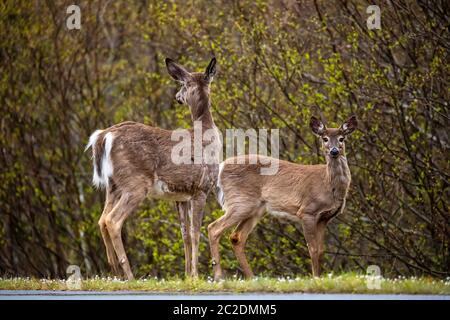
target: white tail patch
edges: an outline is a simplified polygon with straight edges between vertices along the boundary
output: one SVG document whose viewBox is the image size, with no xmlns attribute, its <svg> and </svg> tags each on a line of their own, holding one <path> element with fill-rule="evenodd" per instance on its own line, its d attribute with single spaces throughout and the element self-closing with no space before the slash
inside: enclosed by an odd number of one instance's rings
<svg viewBox="0 0 450 320">
<path fill-rule="evenodd" d="M 97 140 L 99 134 L 105 130 L 97 130 L 89 137 L 89 141 L 85 149 L 85 152 L 91 147 L 94 145 Z M 94 164 L 95 166 L 95 163 Z"/>
<path fill-rule="evenodd" d="M 221 162 L 219 165 L 219 168 L 217 180 L 217 199 L 223 210 L 224 208 L 224 203 L 225 201 L 221 183 L 220 178 L 222 172 L 224 167 L 225 162 Z"/>
<path fill-rule="evenodd" d="M 100 163 L 101 168 L 100 169 L 101 175 L 99 176 L 95 158 L 95 154 L 93 151 L 93 166 L 94 168 L 93 173 L 93 177 L 92 181 L 94 186 L 98 187 L 107 187 L 109 183 L 109 179 L 113 173 L 113 167 L 110 155 L 112 147 L 113 140 L 113 136 L 111 132 L 109 132 L 104 136 L 105 146 L 103 155 L 101 155 L 102 159 Z M 99 134 L 105 130 L 97 130 L 89 137 L 89 142 L 85 150 L 89 149 L 90 147 L 94 148 L 98 138 Z"/>
<path fill-rule="evenodd" d="M 113 136 L 111 132 L 108 132 L 105 136 L 104 138 L 105 142 L 105 148 L 101 164 L 102 181 L 103 185 L 107 187 L 109 182 L 109 177 L 111 177 L 113 173 L 113 167 L 110 155 L 112 147 L 113 140 Z"/>
</svg>

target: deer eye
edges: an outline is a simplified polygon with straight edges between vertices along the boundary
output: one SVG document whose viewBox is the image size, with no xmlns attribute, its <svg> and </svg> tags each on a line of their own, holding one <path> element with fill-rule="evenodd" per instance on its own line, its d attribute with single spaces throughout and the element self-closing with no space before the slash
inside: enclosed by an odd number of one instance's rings
<svg viewBox="0 0 450 320">
<path fill-rule="evenodd" d="M 329 139 L 326 137 L 324 137 L 323 140 L 324 142 L 328 142 Z"/>
<path fill-rule="evenodd" d="M 343 142 L 344 141 L 344 137 L 340 137 L 339 140 L 339 142 Z"/>
</svg>

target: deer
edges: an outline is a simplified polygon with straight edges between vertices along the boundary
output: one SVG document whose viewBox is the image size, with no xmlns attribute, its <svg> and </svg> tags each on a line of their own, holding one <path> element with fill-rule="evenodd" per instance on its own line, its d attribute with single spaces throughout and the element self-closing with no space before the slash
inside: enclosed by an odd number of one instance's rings
<svg viewBox="0 0 450 320">
<path fill-rule="evenodd" d="M 273 175 L 262 175 L 261 170 L 264 164 L 270 163 L 275 159 L 260 155 L 242 155 L 229 158 L 219 164 L 219 174 L 217 182 L 218 190 L 218 200 L 225 212 L 220 218 L 208 225 L 208 235 L 213 266 L 214 280 L 218 281 L 224 277 L 220 264 L 219 244 L 222 234 L 231 227 L 236 227 L 230 236 L 232 247 L 243 273 L 246 278 L 252 278 L 254 275 L 244 253 L 244 249 L 249 235 L 266 212 L 280 218 L 285 218 L 294 223 L 302 226 L 312 264 L 312 273 L 314 277 L 320 277 L 320 261 L 324 252 L 324 238 L 326 226 L 334 217 L 343 212 L 351 180 L 350 172 L 345 152 L 345 140 L 357 127 L 357 120 L 355 116 L 351 117 L 338 128 L 327 128 L 322 122 L 313 116 L 310 121 L 310 127 L 313 133 L 321 138 L 321 148 L 325 156 L 326 164 L 305 165 L 279 160 L 278 169 Z"/>
<path fill-rule="evenodd" d="M 124 276 L 130 281 L 134 278 L 121 236 L 122 228 L 125 221 L 146 198 L 162 199 L 176 202 L 184 245 L 185 261 L 185 273 L 187 277 L 198 277 L 198 251 L 200 232 L 204 214 L 204 209 L 208 195 L 215 187 L 219 162 L 213 163 L 173 163 L 172 150 L 177 142 L 173 137 L 173 131 L 134 122 L 126 121 L 102 130 L 96 130 L 90 137 L 86 149 L 92 148 L 93 168 L 93 185 L 106 190 L 105 205 L 98 223 L 106 250 L 108 263 L 112 269 L 113 273 L 120 276 L 120 266 Z M 199 121 L 203 129 L 218 132 L 211 114 L 210 85 L 216 72 L 216 58 L 212 58 L 204 72 L 188 72 L 186 68 L 167 57 L 165 61 L 168 73 L 172 78 L 181 84 L 180 90 L 176 93 L 175 98 L 178 103 L 189 105 L 192 121 Z M 202 145 L 208 145 L 207 141 L 202 141 Z M 191 128 L 188 133 L 194 133 Z"/>
</svg>

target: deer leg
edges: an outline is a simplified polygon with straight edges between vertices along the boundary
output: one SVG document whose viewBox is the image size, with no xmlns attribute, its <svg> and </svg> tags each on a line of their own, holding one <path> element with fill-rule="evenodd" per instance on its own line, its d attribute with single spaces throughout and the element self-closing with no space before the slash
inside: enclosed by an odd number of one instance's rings
<svg viewBox="0 0 450 320">
<path fill-rule="evenodd" d="M 252 278 L 254 275 L 248 262 L 245 255 L 244 248 L 249 235 L 253 230 L 259 220 L 259 217 L 253 217 L 239 223 L 235 230 L 231 235 L 230 238 L 233 248 L 233 250 L 238 261 L 246 278 Z"/>
<path fill-rule="evenodd" d="M 319 251 L 317 240 L 317 224 L 314 216 L 308 216 L 303 217 L 302 224 L 304 234 L 308 247 L 309 253 L 311 257 L 312 261 L 312 272 L 314 277 L 320 277 L 319 255 Z"/>
<path fill-rule="evenodd" d="M 192 249 L 190 231 L 190 227 L 189 212 L 190 206 L 189 208 L 190 202 L 177 202 L 177 208 L 179 213 L 180 221 L 180 226 L 184 244 L 185 260 L 185 275 L 188 276 L 191 274 L 191 255 Z"/>
<path fill-rule="evenodd" d="M 237 214 L 235 210 L 228 208 L 223 216 L 211 223 L 208 227 L 208 234 L 209 240 L 212 259 L 213 270 L 214 276 L 214 280 L 217 281 L 223 277 L 223 273 L 220 264 L 219 243 L 220 239 L 224 231 L 233 226 L 237 224 L 241 221 L 246 219 L 247 217 Z"/>
<path fill-rule="evenodd" d="M 134 279 L 124 247 L 121 234 L 123 224 L 125 220 L 137 207 L 144 197 L 144 193 L 140 194 L 123 192 L 121 198 L 111 211 L 107 216 L 105 222 L 115 250 L 117 257 L 125 275 L 129 281 Z"/>
<path fill-rule="evenodd" d="M 191 276 L 195 278 L 198 277 L 198 261 L 200 233 L 201 228 L 204 215 L 204 209 L 206 202 L 206 198 L 207 198 L 205 194 L 202 194 L 195 199 L 191 201 L 191 216 L 190 214 L 191 222 L 191 228 L 192 254 L 191 267 L 192 269 Z"/>
<path fill-rule="evenodd" d="M 316 240 L 318 248 L 318 260 L 317 265 L 318 263 L 318 273 L 320 276 L 321 270 L 321 262 L 323 257 L 324 251 L 324 240 L 327 223 L 329 221 L 325 221 L 323 220 L 318 222 L 316 228 L 317 232 L 316 236 Z"/>
<path fill-rule="evenodd" d="M 108 263 L 112 269 L 112 270 L 115 275 L 119 275 L 119 265 L 110 236 L 108 232 L 105 220 L 106 220 L 106 217 L 112 209 L 113 205 L 113 202 L 110 194 L 107 190 L 106 197 L 105 206 L 101 216 L 98 222 L 103 240 L 106 248 L 107 257 Z"/>
</svg>

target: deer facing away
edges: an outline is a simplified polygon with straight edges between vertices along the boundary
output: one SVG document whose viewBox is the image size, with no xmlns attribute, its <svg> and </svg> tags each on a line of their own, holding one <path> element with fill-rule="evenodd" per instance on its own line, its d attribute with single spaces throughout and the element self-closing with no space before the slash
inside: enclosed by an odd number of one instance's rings
<svg viewBox="0 0 450 320">
<path fill-rule="evenodd" d="M 324 124 L 315 117 L 311 117 L 310 126 L 313 132 L 321 138 L 326 161 L 326 165 L 302 165 L 280 160 L 278 173 L 271 175 L 260 175 L 261 164 L 256 164 L 255 158 L 251 161 L 250 157 L 258 157 L 261 163 L 268 163 L 267 159 L 261 162 L 261 156 L 255 155 L 240 156 L 246 159 L 229 158 L 220 164 L 219 168 L 218 187 L 222 195 L 222 204 L 225 214 L 208 226 L 208 233 L 215 281 L 223 277 L 222 272 L 218 247 L 221 236 L 227 229 L 236 226 L 230 237 L 234 252 L 245 276 L 249 278 L 254 275 L 244 253 L 244 248 L 249 235 L 266 211 L 277 216 L 281 216 L 302 224 L 304 234 L 312 261 L 312 268 L 313 276 L 320 276 L 320 260 L 324 251 L 324 235 L 327 223 L 344 209 L 346 196 L 350 185 L 351 177 L 345 154 L 345 138 L 357 128 L 356 116 L 352 116 L 339 128 L 326 128 Z"/>
<path fill-rule="evenodd" d="M 174 164 L 171 158 L 171 150 L 177 142 L 171 139 L 172 131 L 157 128 L 134 122 L 124 122 L 102 130 L 98 130 L 93 133 L 86 148 L 92 147 L 94 167 L 93 180 L 94 185 L 106 188 L 106 199 L 103 212 L 98 222 L 106 249 L 108 262 L 111 266 L 114 273 L 119 274 L 119 265 L 127 279 L 134 279 L 124 247 L 121 235 L 123 223 L 136 209 L 146 197 L 176 201 L 184 244 L 186 275 L 197 276 L 198 250 L 200 231 L 206 199 L 210 191 L 215 187 L 219 164 Z M 190 73 L 170 59 L 166 59 L 166 64 L 169 74 L 182 85 L 176 96 L 178 103 L 189 105 L 192 121 L 200 121 L 204 130 L 216 129 L 210 110 L 210 85 L 216 70 L 216 59 L 213 58 L 204 73 Z"/>
</svg>

